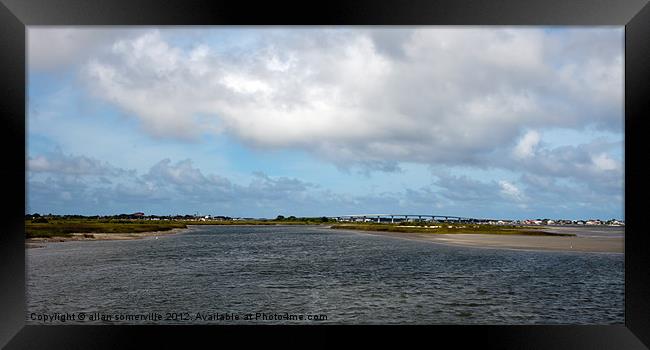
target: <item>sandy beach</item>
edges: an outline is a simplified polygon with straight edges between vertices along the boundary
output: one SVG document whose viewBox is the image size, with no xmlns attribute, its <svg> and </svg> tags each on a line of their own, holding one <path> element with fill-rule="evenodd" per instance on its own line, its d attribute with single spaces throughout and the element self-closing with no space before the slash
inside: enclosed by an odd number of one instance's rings
<svg viewBox="0 0 650 350">
<path fill-rule="evenodd" d="M 72 233 L 70 237 L 61 237 L 39 238 L 30 238 L 25 240 L 26 248 L 38 248 L 43 246 L 42 243 L 51 243 L 73 241 L 88 241 L 111 240 L 132 240 L 150 237 L 165 236 L 176 234 L 187 229 L 188 228 L 174 228 L 174 229 L 163 231 L 157 231 L 137 233 Z"/>
<path fill-rule="evenodd" d="M 460 246 L 528 250 L 574 251 L 579 252 L 614 253 L 624 253 L 624 237 L 608 237 L 584 234 L 589 232 L 589 228 L 561 227 L 550 227 L 544 231 L 559 233 L 573 233 L 578 235 L 574 237 L 551 236 L 500 235 L 496 234 L 439 234 L 411 233 L 368 231 L 355 230 L 356 233 L 384 236 Z"/>
</svg>

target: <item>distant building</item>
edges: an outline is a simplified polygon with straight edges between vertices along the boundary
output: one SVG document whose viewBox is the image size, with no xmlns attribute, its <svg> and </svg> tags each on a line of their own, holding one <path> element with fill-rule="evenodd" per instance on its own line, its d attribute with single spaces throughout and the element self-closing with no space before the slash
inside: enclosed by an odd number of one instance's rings
<svg viewBox="0 0 650 350">
<path fill-rule="evenodd" d="M 543 224 L 543 221 L 541 220 L 525 220 L 522 222 L 526 225 L 539 225 Z"/>
</svg>

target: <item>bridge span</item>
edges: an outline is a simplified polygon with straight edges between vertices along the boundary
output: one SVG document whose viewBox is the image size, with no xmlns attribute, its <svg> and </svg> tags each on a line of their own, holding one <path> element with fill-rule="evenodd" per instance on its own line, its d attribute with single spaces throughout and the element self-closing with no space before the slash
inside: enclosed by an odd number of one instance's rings
<svg viewBox="0 0 650 350">
<path fill-rule="evenodd" d="M 448 215 L 417 214 L 353 214 L 351 215 L 343 215 L 330 217 L 341 221 L 365 221 L 363 222 L 371 221 L 380 223 L 383 222 L 390 222 L 392 223 L 406 221 L 421 221 L 425 220 L 443 222 L 481 222 L 485 220 L 479 219 Z"/>
</svg>

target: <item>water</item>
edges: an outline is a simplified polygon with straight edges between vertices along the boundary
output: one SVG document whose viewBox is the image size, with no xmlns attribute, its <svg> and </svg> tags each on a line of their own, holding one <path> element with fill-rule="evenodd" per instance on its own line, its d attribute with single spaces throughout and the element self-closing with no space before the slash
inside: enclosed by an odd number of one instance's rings
<svg viewBox="0 0 650 350">
<path fill-rule="evenodd" d="M 59 313 L 97 313 L 110 316 L 160 313 L 164 320 L 94 321 L 109 324 L 141 323 L 222 324 L 330 323 L 359 324 L 624 324 L 624 255 L 565 252 L 542 252 L 456 247 L 317 227 L 291 226 L 195 226 L 181 234 L 131 241 L 101 241 L 56 243 L 27 251 L 27 322 L 31 324 L 50 323 L 32 319 L 37 315 Z M 244 319 L 245 314 L 325 315 L 328 319 L 319 321 Z M 206 315 L 237 315 L 239 320 L 214 320 L 196 319 L 197 312 Z"/>
</svg>

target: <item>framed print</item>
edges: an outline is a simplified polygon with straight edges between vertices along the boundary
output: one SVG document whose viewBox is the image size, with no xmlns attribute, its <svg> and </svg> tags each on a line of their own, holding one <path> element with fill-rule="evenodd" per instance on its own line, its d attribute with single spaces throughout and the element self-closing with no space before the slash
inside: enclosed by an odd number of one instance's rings
<svg viewBox="0 0 650 350">
<path fill-rule="evenodd" d="M 362 337 L 374 345 L 402 336 L 500 348 L 644 348 L 648 346 L 648 240 L 641 227 L 644 126 L 647 97 L 650 8 L 645 1 L 567 2 L 335 2 L 311 4 L 265 3 L 254 6 L 230 2 L 152 3 L 2 0 L 0 39 L 3 49 L 3 139 L 7 153 L 4 170 L 6 227 L 2 239 L 2 344 L 8 348 L 61 347 L 110 347 L 203 338 L 271 344 L 302 334 L 307 344 L 337 333 Z"/>
</svg>

